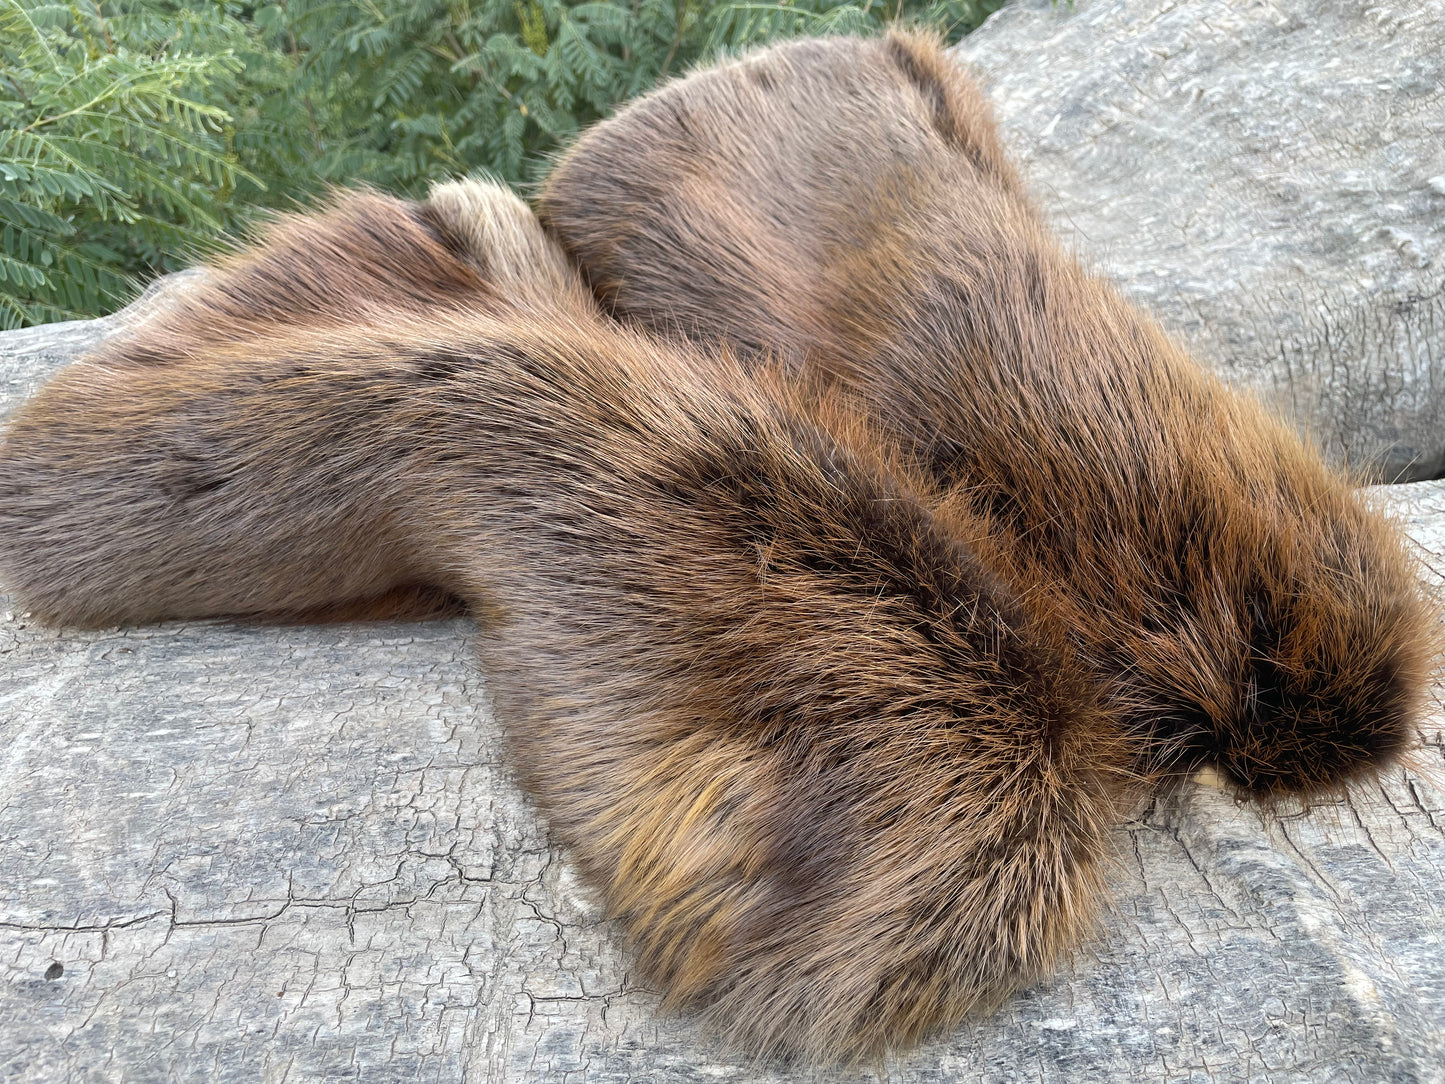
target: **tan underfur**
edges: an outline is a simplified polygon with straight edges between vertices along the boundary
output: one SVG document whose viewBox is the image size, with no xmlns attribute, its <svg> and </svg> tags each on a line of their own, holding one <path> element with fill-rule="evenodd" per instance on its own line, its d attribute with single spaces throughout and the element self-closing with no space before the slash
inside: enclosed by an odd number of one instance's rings
<svg viewBox="0 0 1445 1084">
<path fill-rule="evenodd" d="M 433 185 L 424 206 L 425 215 L 460 241 L 465 255 L 490 285 L 514 304 L 553 313 L 563 308 L 591 318 L 597 311 L 591 296 L 561 249 L 544 234 L 528 206 L 504 187 L 483 181 L 467 180 Z"/>
</svg>

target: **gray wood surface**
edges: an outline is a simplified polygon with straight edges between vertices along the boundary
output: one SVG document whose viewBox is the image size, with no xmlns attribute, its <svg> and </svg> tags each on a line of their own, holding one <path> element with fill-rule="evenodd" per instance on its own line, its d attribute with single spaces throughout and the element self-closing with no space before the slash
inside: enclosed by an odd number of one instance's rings
<svg viewBox="0 0 1445 1084">
<path fill-rule="evenodd" d="M 483 676 L 469 662 L 470 623 L 272 629 L 201 623 L 80 633 L 40 628 L 0 603 L 0 1079 L 21 1081 L 802 1080 L 816 1078 L 719 1054 L 688 1020 L 659 1015 L 654 995 L 627 982 L 626 957 L 507 776 Z M 1445 1073 L 1445 773 L 1438 722 L 1414 772 L 1393 772 L 1346 803 L 1271 822 L 1204 782 L 1155 803 L 1117 833 L 1116 909 L 1072 970 L 886 1070 L 888 1080 L 1435 1081 Z M 1399 511 L 1429 564 L 1445 568 L 1445 482 L 1374 490 Z M 33 332 L 0 337 L 0 389 L 25 388 L 65 350 L 35 351 Z"/>
<path fill-rule="evenodd" d="M 657 1015 L 653 996 L 626 983 L 626 960 L 505 774 L 483 678 L 469 666 L 466 622 L 383 628 L 270 629 L 186 624 L 79 634 L 40 629 L 8 610 L 0 618 L 0 1080 L 808 1080 L 717 1056 L 687 1021 Z M 1116 911 L 1074 969 L 890 1070 L 890 1080 L 1438 1080 L 1445 1050 L 1445 794 L 1420 776 L 1397 772 L 1347 803 L 1271 824 L 1204 784 L 1153 806 L 1117 834 Z M 1418 536 L 1445 553 L 1445 486 L 1403 486 Z"/>
<path fill-rule="evenodd" d="M 957 50 L 987 81 L 1010 147 L 1064 235 L 1227 376 L 1262 391 L 1312 432 L 1332 456 L 1413 480 L 1445 474 L 1445 0 L 1015 0 Z"/>
</svg>

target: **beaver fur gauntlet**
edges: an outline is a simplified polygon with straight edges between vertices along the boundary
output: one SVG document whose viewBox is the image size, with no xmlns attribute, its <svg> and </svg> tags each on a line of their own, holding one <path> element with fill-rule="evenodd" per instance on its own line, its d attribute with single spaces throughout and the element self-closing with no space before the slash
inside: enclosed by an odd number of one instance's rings
<svg viewBox="0 0 1445 1084">
<path fill-rule="evenodd" d="M 1288 430 L 1197 367 L 1050 238 L 1003 155 L 980 93 L 926 37 L 796 42 L 694 74 L 641 100 L 584 137 L 553 174 L 539 204 L 550 235 L 506 190 L 480 181 L 443 185 L 421 204 L 363 192 L 340 195 L 315 215 L 283 217 L 158 315 L 62 371 L 9 421 L 0 448 L 0 582 L 41 619 L 84 626 L 224 614 L 290 619 L 415 615 L 459 599 L 479 618 L 481 654 L 518 777 L 632 946 L 641 976 L 753 1054 L 858 1063 L 918 1042 L 1044 974 L 1090 931 L 1104 898 L 1110 830 L 1141 792 L 1206 764 L 1265 799 L 1328 791 L 1388 763 L 1408 743 L 1431 656 L 1433 617 L 1395 533 Z"/>
</svg>

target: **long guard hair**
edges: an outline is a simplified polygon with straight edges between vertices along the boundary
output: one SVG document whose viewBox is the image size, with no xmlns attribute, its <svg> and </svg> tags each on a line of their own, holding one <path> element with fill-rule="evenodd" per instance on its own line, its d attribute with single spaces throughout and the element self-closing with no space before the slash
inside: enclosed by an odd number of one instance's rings
<svg viewBox="0 0 1445 1084">
<path fill-rule="evenodd" d="M 896 32 L 883 39 L 836 38 L 789 43 L 694 74 L 644 97 L 586 133 L 549 177 L 538 211 L 581 267 L 601 305 L 619 320 L 676 337 L 728 341 L 746 356 L 783 356 L 798 373 L 861 398 L 916 466 L 989 530 L 1000 558 L 994 569 L 1022 593 L 1053 592 L 1053 621 L 1071 630 L 1082 658 L 1121 706 L 1140 772 L 1158 776 L 1212 765 L 1245 792 L 1268 799 L 1329 792 L 1388 763 L 1410 743 L 1428 672 L 1436 623 L 1395 531 L 1285 426 L 1193 363 L 1154 324 L 1063 250 L 1044 225 L 1002 149 L 987 103 L 968 75 L 927 36 Z"/>
<path fill-rule="evenodd" d="M 21 604 L 49 622 L 96 625 L 212 615 L 304 613 L 361 603 L 386 614 L 401 591 L 460 597 L 482 620 L 480 652 L 519 778 L 634 947 L 639 970 L 677 1006 L 699 1006 L 722 1033 L 752 1053 L 851 1063 L 910 1045 L 1044 973 L 1088 931 L 1103 897 L 1107 834 L 1132 779 L 1115 714 L 1040 595 L 1014 589 L 986 526 L 942 495 L 839 395 L 806 393 L 772 370 L 637 334 L 604 320 L 554 246 L 513 196 L 486 184 L 461 184 L 417 206 L 366 193 L 341 196 L 315 217 L 286 217 L 165 312 L 61 372 L 10 420 L 0 443 L 0 577 Z"/>
</svg>

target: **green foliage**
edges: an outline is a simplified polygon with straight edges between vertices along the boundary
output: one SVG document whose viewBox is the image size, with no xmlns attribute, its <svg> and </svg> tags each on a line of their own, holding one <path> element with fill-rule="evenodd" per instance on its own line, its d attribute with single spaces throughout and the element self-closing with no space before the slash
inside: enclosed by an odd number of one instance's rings
<svg viewBox="0 0 1445 1084">
<path fill-rule="evenodd" d="M 162 268 L 222 230 L 231 193 L 242 174 L 224 139 L 229 116 L 224 105 L 242 65 L 233 48 L 247 33 L 239 23 L 199 10 L 165 10 L 154 4 L 75 5 L 0 0 L 0 328 L 106 311 L 129 290 L 129 272 L 144 267 Z"/>
<path fill-rule="evenodd" d="M 872 31 L 900 17 L 937 26 L 955 39 L 1001 5 L 1002 0 L 934 0 L 930 3 L 742 2 L 715 4 L 684 0 L 479 0 L 377 0 L 348 4 L 288 0 L 256 10 L 255 23 L 284 38 L 300 58 L 300 78 L 294 91 L 309 115 L 318 116 L 315 173 L 333 182 L 363 178 L 389 189 L 418 193 L 429 180 L 483 167 L 517 185 L 538 179 L 552 152 L 628 98 L 714 54 L 787 35 Z"/>
<path fill-rule="evenodd" d="M 521 187 L 538 180 L 555 150 L 624 100 L 704 59 L 782 36 L 873 31 L 897 19 L 937 26 L 952 40 L 971 29 L 1004 0 L 878 0 L 703 3 L 690 0 L 284 0 L 261 4 L 224 0 L 116 0 L 100 3 L 0 0 L 0 328 L 109 311 L 137 278 L 174 268 L 240 224 L 255 206 L 282 206 L 334 184 L 365 182 L 400 193 L 420 194 L 431 180 L 486 169 Z"/>
</svg>

